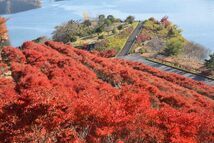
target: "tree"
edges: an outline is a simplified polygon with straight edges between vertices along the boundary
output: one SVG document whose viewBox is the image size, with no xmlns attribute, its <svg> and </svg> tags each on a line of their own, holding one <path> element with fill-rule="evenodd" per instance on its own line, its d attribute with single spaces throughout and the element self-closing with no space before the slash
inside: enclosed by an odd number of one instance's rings
<svg viewBox="0 0 214 143">
<path fill-rule="evenodd" d="M 149 21 L 156 22 L 157 21 L 154 17 L 150 17 L 149 20 Z"/>
<path fill-rule="evenodd" d="M 116 34 L 118 32 L 116 28 L 115 27 L 112 31 L 113 34 Z"/>
<path fill-rule="evenodd" d="M 104 24 L 108 26 L 110 26 L 112 23 L 113 22 L 109 19 L 105 19 Z"/>
<path fill-rule="evenodd" d="M 48 39 L 46 36 L 42 36 L 37 38 L 31 41 L 34 41 L 36 43 L 44 43 L 49 40 Z"/>
<path fill-rule="evenodd" d="M 105 15 L 101 14 L 103 15 L 99 15 L 98 18 L 98 25 L 101 26 L 104 24 L 106 17 L 105 19 Z"/>
<path fill-rule="evenodd" d="M 104 20 L 105 19 L 105 15 L 101 14 L 103 15 L 99 15 L 98 18 L 100 20 Z"/>
<path fill-rule="evenodd" d="M 90 20 L 86 20 L 82 23 L 86 26 L 91 26 L 92 24 Z"/>
<path fill-rule="evenodd" d="M 208 57 L 209 50 L 203 46 L 199 44 L 192 42 L 188 42 L 184 47 L 184 52 L 185 56 L 189 57 L 187 58 L 196 59 L 201 61 L 205 61 L 203 60 Z"/>
<path fill-rule="evenodd" d="M 168 40 L 166 44 L 166 48 L 164 50 L 164 55 L 169 56 L 175 56 L 179 54 L 182 50 L 184 45 L 183 46 L 183 42 L 179 39 L 175 38 L 172 38 Z"/>
<path fill-rule="evenodd" d="M 164 16 L 161 20 L 161 24 L 162 23 L 164 27 L 167 27 L 171 24 L 169 20 L 168 21 L 168 16 Z"/>
<path fill-rule="evenodd" d="M 118 30 L 122 30 L 123 29 L 123 25 L 119 25 L 117 28 Z"/>
<path fill-rule="evenodd" d="M 181 34 L 182 30 L 180 29 L 175 25 L 171 26 L 168 32 L 168 36 L 170 37 L 181 36 Z"/>
<path fill-rule="evenodd" d="M 76 37 L 82 37 L 86 36 L 91 35 L 91 34 L 94 30 L 93 28 L 89 26 L 85 26 L 85 25 L 77 21 L 69 21 L 68 23 L 58 26 L 54 29 L 56 29 L 53 33 L 53 40 L 65 43 L 73 41 L 75 41 Z"/>
<path fill-rule="evenodd" d="M 205 64 L 206 68 L 208 68 L 210 70 L 214 70 L 214 53 L 212 54 L 211 54 L 209 59 L 207 60 L 205 60 Z"/>
<path fill-rule="evenodd" d="M 114 22 L 121 23 L 123 22 L 120 18 L 116 18 Z"/>
<path fill-rule="evenodd" d="M 0 18 L 0 48 L 2 48 L 2 47 L 10 45 L 9 38 L 7 32 L 6 23 L 6 19 L 1 17 Z"/>
<path fill-rule="evenodd" d="M 103 26 L 101 26 L 97 28 L 96 29 L 95 31 L 98 35 L 104 31 L 104 27 Z"/>
<path fill-rule="evenodd" d="M 115 20 L 114 16 L 112 15 L 108 15 L 107 18 L 108 19 L 113 23 Z"/>
<path fill-rule="evenodd" d="M 126 22 L 130 24 L 132 24 L 134 22 L 135 18 L 134 16 L 128 16 L 125 21 Z"/>
<path fill-rule="evenodd" d="M 77 37 L 75 36 L 71 36 L 69 41 L 72 42 L 76 42 L 77 41 Z"/>
<path fill-rule="evenodd" d="M 4 42 L 8 40 L 7 30 L 6 25 L 6 19 L 1 17 L 0 18 L 0 42 Z"/>
<path fill-rule="evenodd" d="M 97 38 L 100 39 L 104 39 L 104 35 L 101 35 Z"/>
</svg>

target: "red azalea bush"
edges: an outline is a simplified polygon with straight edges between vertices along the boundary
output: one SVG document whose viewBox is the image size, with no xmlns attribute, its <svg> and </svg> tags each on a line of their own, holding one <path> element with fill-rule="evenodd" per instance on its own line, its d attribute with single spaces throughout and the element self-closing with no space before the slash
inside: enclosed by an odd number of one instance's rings
<svg viewBox="0 0 214 143">
<path fill-rule="evenodd" d="M 72 48 L 71 46 L 49 41 L 42 45 L 31 42 L 24 43 L 21 49 L 15 49 L 11 47 L 4 48 L 2 53 L 3 61 L 12 72 L 12 80 L 1 76 L 0 81 L 0 138 L 1 142 L 74 142 L 78 143 L 85 142 L 115 142 L 119 143 L 126 142 L 155 142 L 159 143 L 163 142 L 184 143 L 205 143 L 214 141 L 213 133 L 214 131 L 214 87 L 182 77 L 178 75 L 162 72 L 142 64 L 123 61 L 115 59 L 107 59 L 85 51 Z"/>
<path fill-rule="evenodd" d="M 115 49 L 109 49 L 111 50 L 98 51 L 94 51 L 90 52 L 98 56 L 106 58 L 111 58 L 116 56 L 117 52 Z"/>
<path fill-rule="evenodd" d="M 137 43 L 141 43 L 146 41 L 151 40 L 151 36 L 150 36 L 147 34 L 142 33 L 142 34 L 137 37 Z"/>
</svg>

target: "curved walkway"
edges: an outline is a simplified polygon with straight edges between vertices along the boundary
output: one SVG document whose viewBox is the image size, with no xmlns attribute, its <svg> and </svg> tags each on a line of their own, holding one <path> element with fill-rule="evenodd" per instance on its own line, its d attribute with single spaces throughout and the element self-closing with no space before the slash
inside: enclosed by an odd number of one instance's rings
<svg viewBox="0 0 214 143">
<path fill-rule="evenodd" d="M 122 56 L 118 57 L 118 58 L 131 61 L 138 62 L 145 64 L 150 66 L 161 70 L 164 71 L 176 73 L 183 76 L 190 78 L 194 80 L 204 82 L 209 85 L 214 85 L 214 80 L 209 78 L 206 78 L 206 77 L 195 74 L 181 70 L 165 65 L 158 63 L 150 61 L 149 61 L 144 58 L 139 54 L 130 54 L 132 55 Z"/>
<path fill-rule="evenodd" d="M 131 48 L 136 40 L 136 35 L 137 37 L 140 33 L 143 27 L 143 22 L 139 22 L 139 23 L 135 29 L 129 37 L 125 45 L 121 51 L 117 54 L 117 57 L 124 56 L 128 54 Z"/>
<path fill-rule="evenodd" d="M 130 61 L 139 62 L 153 67 L 164 71 L 171 72 L 179 74 L 188 78 L 190 78 L 194 80 L 204 82 L 209 85 L 214 85 L 214 80 L 210 78 L 209 78 L 185 71 L 175 68 L 162 64 L 150 61 L 149 61 L 144 58 L 139 54 L 134 54 L 128 55 L 130 50 L 131 49 L 133 45 L 136 40 L 136 35 L 137 37 L 140 33 L 143 27 L 143 22 L 140 22 L 133 32 L 130 36 L 125 45 L 123 49 L 118 53 L 116 57 L 122 59 L 128 60 Z"/>
</svg>

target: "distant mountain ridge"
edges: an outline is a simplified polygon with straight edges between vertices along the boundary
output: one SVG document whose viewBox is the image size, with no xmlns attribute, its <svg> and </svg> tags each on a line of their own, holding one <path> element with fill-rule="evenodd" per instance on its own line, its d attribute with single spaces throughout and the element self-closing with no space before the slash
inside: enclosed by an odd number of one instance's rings
<svg viewBox="0 0 214 143">
<path fill-rule="evenodd" d="M 31 1 L 27 0 L 0 0 L 0 14 L 8 14 L 20 12 L 33 9 L 41 7 L 41 0 L 29 0 Z"/>
</svg>

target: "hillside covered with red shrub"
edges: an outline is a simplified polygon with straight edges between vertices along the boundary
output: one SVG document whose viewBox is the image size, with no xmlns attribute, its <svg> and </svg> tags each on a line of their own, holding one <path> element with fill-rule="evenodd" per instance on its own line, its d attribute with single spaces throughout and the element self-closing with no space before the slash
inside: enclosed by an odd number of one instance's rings
<svg viewBox="0 0 214 143">
<path fill-rule="evenodd" d="M 177 143 L 209 143 L 214 142 L 214 103 L 213 99 L 214 95 L 214 87 L 179 76 L 179 75 L 162 72 L 150 67 L 137 63 L 128 62 L 121 60 L 104 58 L 60 43 L 49 41 L 42 45 L 31 42 L 25 42 L 21 48 L 5 47 L 2 52 L 0 87 L 0 142 L 74 142 L 109 143 L 113 142 L 120 143 L 126 142 L 133 143 L 137 142 L 154 143 L 170 142 Z M 11 71 L 12 77 L 2 76 Z"/>
</svg>

